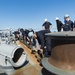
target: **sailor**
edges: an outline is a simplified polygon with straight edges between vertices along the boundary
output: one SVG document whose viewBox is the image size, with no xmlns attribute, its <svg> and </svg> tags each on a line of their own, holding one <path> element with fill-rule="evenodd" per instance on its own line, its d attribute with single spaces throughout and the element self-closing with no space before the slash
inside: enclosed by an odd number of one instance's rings
<svg viewBox="0 0 75 75">
<path fill-rule="evenodd" d="M 48 21 L 46 18 L 45 21 L 42 26 L 43 28 L 43 29 L 47 30 L 51 30 L 52 24 L 49 22 Z"/>
<path fill-rule="evenodd" d="M 55 18 L 56 21 L 58 33 L 59 32 L 62 30 L 63 24 L 59 19 L 57 16 L 56 19 Z"/>
<path fill-rule="evenodd" d="M 24 29 L 22 27 L 20 30 L 20 37 L 24 42 Z"/>
<path fill-rule="evenodd" d="M 74 23 L 74 29 L 73 29 L 75 32 L 75 20 Z"/>
<path fill-rule="evenodd" d="M 64 21 L 65 23 L 63 29 L 65 31 L 73 31 L 73 22 L 70 20 L 69 15 L 65 15 L 64 17 Z"/>
<path fill-rule="evenodd" d="M 20 39 L 20 33 L 18 28 L 18 31 L 14 31 L 13 34 L 15 35 L 15 39 L 18 40 Z"/>
<path fill-rule="evenodd" d="M 41 57 L 45 56 L 43 55 L 45 51 L 45 48 L 44 50 L 45 45 L 46 45 L 49 52 L 50 52 L 50 47 L 49 47 L 51 43 L 50 42 L 50 38 L 49 38 L 44 34 L 49 33 L 51 32 L 48 30 L 41 30 L 39 31 L 34 33 L 33 37 L 34 35 L 34 39 L 35 37 L 37 39 L 39 44 L 40 44 L 40 47 Z M 49 41 L 49 42 L 48 43 L 48 41 Z"/>
<path fill-rule="evenodd" d="M 24 32 L 24 41 L 26 45 L 30 45 L 31 43 L 32 38 L 33 40 L 32 34 L 33 36 L 34 30 L 32 29 L 25 29 Z"/>
<path fill-rule="evenodd" d="M 26 44 L 27 46 L 28 36 L 29 30 L 27 29 L 25 29 L 24 32 L 24 42 L 23 40 L 24 44 Z"/>
</svg>

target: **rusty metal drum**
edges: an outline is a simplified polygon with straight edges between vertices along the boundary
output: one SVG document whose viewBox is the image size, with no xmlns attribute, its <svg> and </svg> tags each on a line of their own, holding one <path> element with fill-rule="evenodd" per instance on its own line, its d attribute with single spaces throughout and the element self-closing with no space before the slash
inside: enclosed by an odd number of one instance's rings
<svg viewBox="0 0 75 75">
<path fill-rule="evenodd" d="M 53 74 L 64 75 L 75 75 L 75 32 L 69 31 L 67 32 L 57 32 L 45 34 L 50 37 L 51 41 L 51 56 L 48 58 L 44 58 L 42 61 L 42 65 L 43 63 L 44 68 L 51 72 L 55 73 Z"/>
</svg>

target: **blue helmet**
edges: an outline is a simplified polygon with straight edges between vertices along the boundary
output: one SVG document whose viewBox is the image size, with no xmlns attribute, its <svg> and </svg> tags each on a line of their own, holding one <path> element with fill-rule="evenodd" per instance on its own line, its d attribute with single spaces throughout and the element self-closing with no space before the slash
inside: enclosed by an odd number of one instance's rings
<svg viewBox="0 0 75 75">
<path fill-rule="evenodd" d="M 67 13 L 64 17 L 64 19 L 67 18 L 69 18 L 69 15 Z"/>
</svg>

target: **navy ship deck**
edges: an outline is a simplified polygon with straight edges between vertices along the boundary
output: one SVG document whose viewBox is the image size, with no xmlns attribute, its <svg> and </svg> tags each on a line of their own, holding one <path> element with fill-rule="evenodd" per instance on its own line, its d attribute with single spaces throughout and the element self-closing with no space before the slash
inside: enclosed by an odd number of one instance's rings
<svg viewBox="0 0 75 75">
<path fill-rule="evenodd" d="M 19 41 L 17 41 L 17 44 L 23 47 L 25 51 L 27 54 L 27 61 L 21 68 L 10 71 L 10 69 L 8 74 L 4 73 L 0 73 L 0 75 L 55 75 L 51 73 L 51 74 L 47 72 L 49 71 L 45 70 L 41 65 L 40 67 L 40 64 L 37 60 L 37 59 L 34 54 L 31 54 L 31 50 L 25 45 L 21 42 Z"/>
</svg>

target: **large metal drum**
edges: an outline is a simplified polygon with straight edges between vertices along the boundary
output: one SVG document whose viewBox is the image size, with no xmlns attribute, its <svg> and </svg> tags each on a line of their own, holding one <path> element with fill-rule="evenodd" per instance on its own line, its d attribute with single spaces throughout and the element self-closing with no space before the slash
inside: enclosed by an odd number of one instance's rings
<svg viewBox="0 0 75 75">
<path fill-rule="evenodd" d="M 50 72 L 55 73 L 53 74 L 64 75 L 75 75 L 75 32 L 67 31 L 69 32 L 61 32 L 49 33 L 45 35 L 50 36 L 51 40 L 51 56 L 48 58 L 44 58 L 42 61 L 42 63 L 45 69 L 46 69 Z"/>
</svg>

